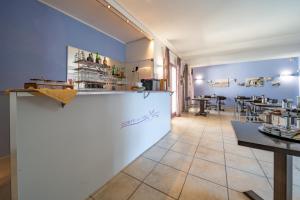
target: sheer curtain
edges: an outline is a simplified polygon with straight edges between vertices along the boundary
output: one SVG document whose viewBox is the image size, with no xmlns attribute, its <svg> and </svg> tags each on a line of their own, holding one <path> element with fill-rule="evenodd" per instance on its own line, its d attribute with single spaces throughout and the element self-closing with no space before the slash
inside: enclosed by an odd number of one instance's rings
<svg viewBox="0 0 300 200">
<path fill-rule="evenodd" d="M 163 78 L 167 80 L 167 89 L 170 90 L 170 53 L 168 48 L 166 46 L 165 51 L 163 66 Z"/>
<path fill-rule="evenodd" d="M 174 90 L 172 87 L 175 83 L 175 88 L 176 88 L 174 93 L 172 97 L 172 108 L 173 108 L 171 112 L 173 114 L 175 114 L 175 116 L 180 116 L 183 110 L 184 106 L 183 82 L 184 82 L 183 78 L 183 74 L 184 68 L 182 64 L 181 58 L 178 57 L 174 54 L 167 48 L 166 47 L 165 51 L 163 69 L 163 76 L 167 81 L 167 86 L 168 90 Z"/>
<path fill-rule="evenodd" d="M 183 105 L 182 99 L 183 93 L 183 89 L 182 84 L 183 86 L 182 73 L 181 60 L 178 56 L 177 59 L 177 111 L 176 116 L 180 116 L 182 112 L 182 103 Z"/>
</svg>

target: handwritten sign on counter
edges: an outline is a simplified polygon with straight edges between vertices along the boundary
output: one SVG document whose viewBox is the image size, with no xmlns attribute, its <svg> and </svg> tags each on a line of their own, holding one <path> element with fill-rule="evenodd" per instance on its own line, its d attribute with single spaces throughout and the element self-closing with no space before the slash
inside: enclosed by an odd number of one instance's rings
<svg viewBox="0 0 300 200">
<path fill-rule="evenodd" d="M 127 127 L 136 125 L 141 123 L 145 123 L 144 122 L 153 120 L 154 118 L 158 118 L 159 116 L 159 112 L 154 109 L 150 111 L 144 115 L 140 117 L 131 119 L 123 122 L 121 124 L 121 129 Z"/>
</svg>

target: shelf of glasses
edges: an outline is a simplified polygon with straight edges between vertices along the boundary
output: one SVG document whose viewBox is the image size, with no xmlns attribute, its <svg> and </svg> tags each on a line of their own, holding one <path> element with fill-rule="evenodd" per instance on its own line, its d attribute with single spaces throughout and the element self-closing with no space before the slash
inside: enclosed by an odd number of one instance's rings
<svg viewBox="0 0 300 200">
<path fill-rule="evenodd" d="M 101 68 L 110 69 L 110 66 L 106 65 L 105 65 L 98 63 L 93 62 L 84 60 L 79 60 L 81 61 L 77 61 L 73 62 L 76 63 L 87 66 L 88 67 L 94 67 Z"/>
<path fill-rule="evenodd" d="M 115 82 L 107 81 L 100 81 L 86 80 L 78 80 L 80 81 L 75 81 L 75 83 L 84 83 L 99 84 L 106 84 L 121 85 L 128 85 L 128 83 Z"/>
</svg>

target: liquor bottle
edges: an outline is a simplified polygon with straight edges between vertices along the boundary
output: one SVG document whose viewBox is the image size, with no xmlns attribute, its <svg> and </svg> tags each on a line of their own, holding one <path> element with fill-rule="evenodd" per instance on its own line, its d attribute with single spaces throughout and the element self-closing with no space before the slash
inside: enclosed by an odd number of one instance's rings
<svg viewBox="0 0 300 200">
<path fill-rule="evenodd" d="M 98 63 L 99 65 L 100 61 L 100 57 L 98 52 L 96 52 L 96 63 Z"/>
<path fill-rule="evenodd" d="M 80 60 L 85 61 L 85 55 L 84 51 L 81 51 L 81 55 Z"/>
<path fill-rule="evenodd" d="M 115 65 L 113 65 L 112 68 L 112 75 L 115 75 Z"/>
<path fill-rule="evenodd" d="M 107 66 L 107 62 L 106 57 L 104 57 L 103 64 L 105 66 Z"/>
<path fill-rule="evenodd" d="M 87 56 L 87 61 L 92 62 L 93 62 L 92 54 L 90 52 L 88 58 Z"/>
<path fill-rule="evenodd" d="M 119 76 L 119 67 L 116 67 L 115 74 L 117 76 Z"/>
<path fill-rule="evenodd" d="M 93 53 L 90 53 L 91 57 L 91 62 L 94 62 Z"/>
</svg>

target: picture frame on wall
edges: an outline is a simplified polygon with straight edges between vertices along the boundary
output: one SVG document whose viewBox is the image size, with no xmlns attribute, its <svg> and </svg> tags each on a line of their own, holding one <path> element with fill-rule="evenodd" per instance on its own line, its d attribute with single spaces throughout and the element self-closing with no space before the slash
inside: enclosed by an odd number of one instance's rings
<svg viewBox="0 0 300 200">
<path fill-rule="evenodd" d="M 208 81 L 208 85 L 211 87 L 222 88 L 229 87 L 229 79 L 216 79 L 218 80 L 214 80 Z"/>
</svg>

